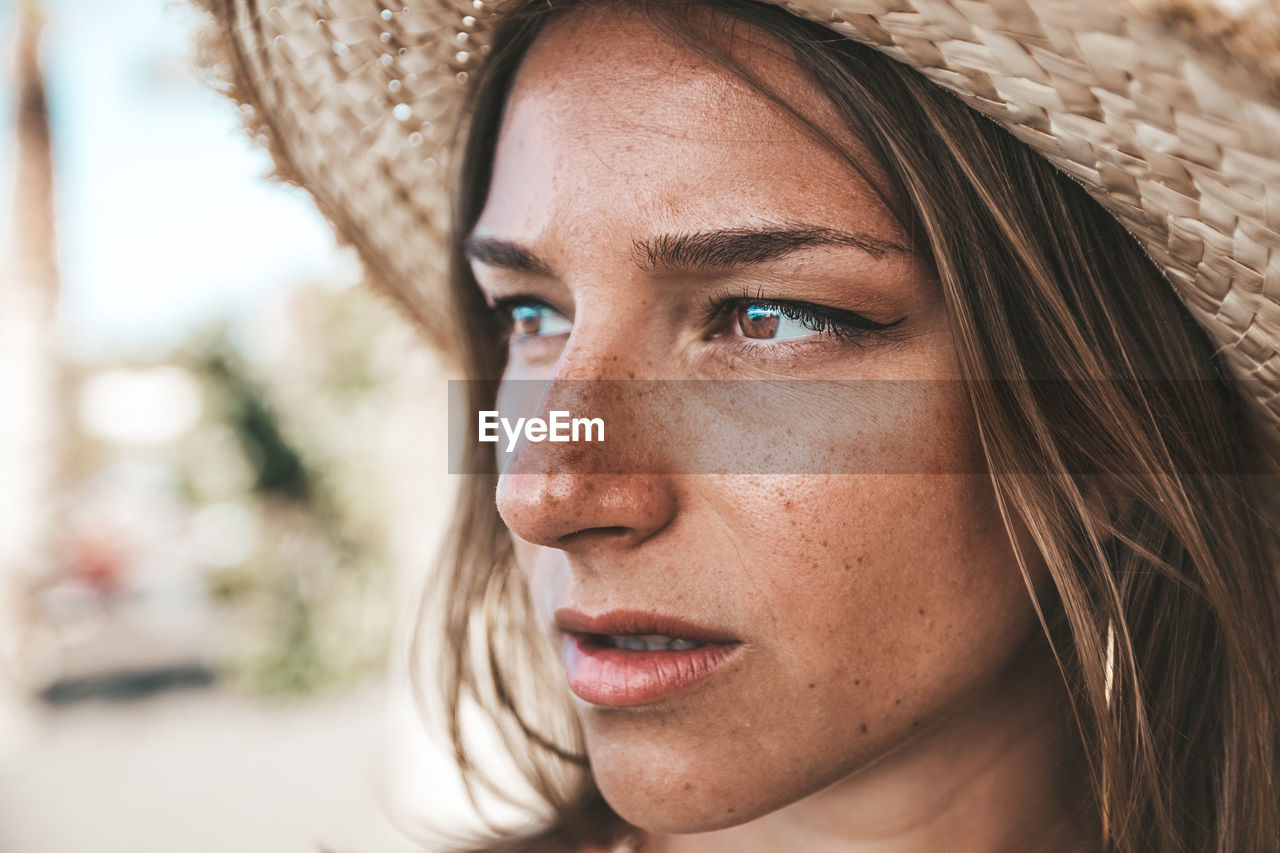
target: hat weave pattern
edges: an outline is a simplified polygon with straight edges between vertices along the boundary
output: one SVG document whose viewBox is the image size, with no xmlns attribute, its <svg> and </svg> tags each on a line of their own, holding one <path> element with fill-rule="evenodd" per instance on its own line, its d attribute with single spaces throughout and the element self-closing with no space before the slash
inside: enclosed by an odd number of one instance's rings
<svg viewBox="0 0 1280 853">
<path fill-rule="evenodd" d="M 1229 372 L 1257 402 L 1259 413 L 1280 438 L 1280 3 L 1268 0 L 1233 16 L 1204 0 L 1164 0 L 1142 3 L 1106 0 L 796 0 L 781 5 L 905 62 L 994 120 L 1085 186 L 1136 237 L 1216 344 Z M 357 247 L 373 279 L 397 299 L 439 344 L 455 343 L 438 296 L 448 263 L 449 188 L 455 129 L 467 78 L 487 54 L 487 33 L 500 8 L 483 0 L 312 0 L 269 6 L 250 0 L 201 0 L 216 16 L 233 91 L 250 125 L 271 148 L 282 176 L 307 188 L 343 239 Z"/>
</svg>

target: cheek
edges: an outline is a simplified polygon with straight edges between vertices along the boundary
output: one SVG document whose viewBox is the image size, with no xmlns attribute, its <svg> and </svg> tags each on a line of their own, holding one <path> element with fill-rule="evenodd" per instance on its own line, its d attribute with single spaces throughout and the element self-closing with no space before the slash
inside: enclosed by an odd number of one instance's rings
<svg viewBox="0 0 1280 853">
<path fill-rule="evenodd" d="M 997 677 L 1035 628 L 1034 613 L 987 478 L 976 475 L 863 475 L 792 478 L 736 502 L 742 516 L 765 520 L 739 526 L 741 551 L 754 556 L 743 569 L 742 588 L 751 590 L 765 666 L 772 675 L 758 681 L 762 701 L 788 704 L 814 721 L 813 727 L 795 731 L 793 739 L 852 758 L 885 748 L 950 711 L 960 699 Z"/>
<path fill-rule="evenodd" d="M 752 585 L 762 590 L 781 629 L 776 641 L 787 665 L 812 672 L 825 666 L 833 683 L 845 678 L 896 693 L 962 679 L 985 667 L 1027 629 L 1032 611 L 987 479 L 977 475 L 883 475 L 810 478 L 777 486 L 768 507 L 758 506 L 759 517 L 775 519 L 769 526 L 751 525 L 758 555 Z"/>
<path fill-rule="evenodd" d="M 762 505 L 738 504 L 746 513 L 773 521 L 751 526 L 753 565 L 744 569 L 744 586 L 757 598 L 752 610 L 761 621 L 762 673 L 753 690 L 758 706 L 778 709 L 777 718 L 756 723 L 791 730 L 780 739 L 779 768 L 799 762 L 825 782 L 847 773 L 920 732 L 992 683 L 1006 668 L 1035 628 L 1035 617 L 987 478 L 975 475 L 884 475 L 793 479 L 757 496 Z"/>
<path fill-rule="evenodd" d="M 846 698 L 876 717 L 927 716 L 936 705 L 1001 667 L 1034 625 L 1034 612 L 987 474 L 953 472 L 982 470 L 981 451 L 970 424 L 967 402 L 914 399 L 897 417 L 882 417 L 878 426 L 863 425 L 851 454 L 881 442 L 917 460 L 913 473 L 804 476 L 760 480 L 755 487 L 718 500 L 721 529 L 738 531 L 740 552 L 752 555 L 743 587 L 759 590 L 779 631 L 774 638 L 781 667 L 804 674 L 817 690 L 828 689 L 830 707 L 846 707 Z"/>
</svg>

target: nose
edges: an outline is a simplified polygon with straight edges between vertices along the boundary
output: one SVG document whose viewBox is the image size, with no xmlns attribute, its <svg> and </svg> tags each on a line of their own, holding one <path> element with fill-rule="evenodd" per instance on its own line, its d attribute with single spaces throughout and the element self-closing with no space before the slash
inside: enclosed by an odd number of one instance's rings
<svg viewBox="0 0 1280 853">
<path fill-rule="evenodd" d="M 500 476 L 497 490 L 497 508 L 506 525 L 515 536 L 530 543 L 567 551 L 634 548 L 666 528 L 675 515 L 676 501 L 670 477 L 656 474 L 610 474 L 576 473 L 528 474 L 514 473 Z"/>
<path fill-rule="evenodd" d="M 629 353 L 617 334 L 597 328 L 588 330 L 578 327 L 558 360 L 549 384 L 536 383 L 541 412 L 556 409 L 602 416 L 605 443 L 522 443 L 503 468 L 497 485 L 496 502 L 499 513 L 512 533 L 526 542 L 568 551 L 596 548 L 633 548 L 664 530 L 676 515 L 677 501 L 673 478 L 665 472 L 659 430 L 645 427 L 653 405 L 646 402 L 652 381 L 615 378 L 620 376 L 635 377 L 638 367 L 634 348 Z"/>
</svg>

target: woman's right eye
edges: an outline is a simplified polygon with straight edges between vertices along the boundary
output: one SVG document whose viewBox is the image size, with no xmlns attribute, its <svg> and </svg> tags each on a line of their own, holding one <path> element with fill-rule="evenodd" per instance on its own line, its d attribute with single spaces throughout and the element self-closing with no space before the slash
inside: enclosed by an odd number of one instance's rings
<svg viewBox="0 0 1280 853">
<path fill-rule="evenodd" d="M 509 328 L 513 340 L 524 338 L 543 338 L 566 334 L 571 330 L 572 325 L 569 319 L 556 309 L 541 301 L 525 298 L 512 298 L 499 301 L 494 306 L 494 311 Z"/>
</svg>

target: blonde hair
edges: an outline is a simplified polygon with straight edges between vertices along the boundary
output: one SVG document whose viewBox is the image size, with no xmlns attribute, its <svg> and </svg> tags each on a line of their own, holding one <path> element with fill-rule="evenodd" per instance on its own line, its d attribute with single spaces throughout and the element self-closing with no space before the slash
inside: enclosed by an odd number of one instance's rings
<svg viewBox="0 0 1280 853">
<path fill-rule="evenodd" d="M 1061 670 L 1106 850 L 1264 853 L 1280 841 L 1280 626 L 1275 439 L 1252 421 L 1245 398 L 1225 379 L 1208 340 L 1131 237 L 1076 184 L 1001 129 L 906 67 L 824 28 L 751 0 L 634 1 L 660 31 L 737 72 L 786 109 L 785 93 L 768 91 L 736 64 L 730 42 L 733 22 L 754 25 L 792 54 L 883 168 L 900 220 L 937 271 L 991 475 L 1007 525 L 1024 524 L 1053 580 L 1054 592 L 1034 601 Z M 423 603 L 441 609 L 448 655 L 438 675 L 456 758 L 470 787 L 501 791 L 473 758 L 462 720 L 463 706 L 474 705 L 497 727 L 519 769 L 553 818 L 534 834 L 498 834 L 483 844 L 486 850 L 565 851 L 616 840 L 627 830 L 593 786 L 567 696 L 534 623 L 506 531 L 495 510 L 493 461 L 478 449 L 461 499 L 440 582 Z M 459 244 L 483 209 L 503 104 L 522 57 L 548 19 L 586 4 L 585 0 L 538 0 L 507 5 L 486 67 L 474 82 L 455 218 L 453 285 L 456 315 L 465 328 L 474 407 L 490 408 L 503 365 L 501 333 L 486 313 Z"/>
</svg>

